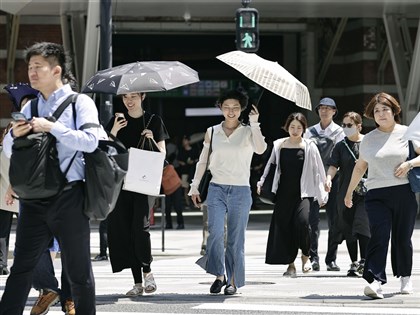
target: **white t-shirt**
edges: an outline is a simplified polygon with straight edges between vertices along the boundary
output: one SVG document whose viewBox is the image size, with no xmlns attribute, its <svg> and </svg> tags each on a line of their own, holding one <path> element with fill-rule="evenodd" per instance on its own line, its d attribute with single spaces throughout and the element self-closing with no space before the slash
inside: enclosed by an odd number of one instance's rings
<svg viewBox="0 0 420 315">
<path fill-rule="evenodd" d="M 409 153 L 408 146 L 408 141 L 402 138 L 407 130 L 407 126 L 396 124 L 394 130 L 389 133 L 383 132 L 378 129 L 375 129 L 366 135 L 364 137 L 360 145 L 360 158 L 364 160 L 368 163 L 368 178 L 366 182 L 366 186 L 368 190 L 373 189 L 408 184 L 409 182 L 407 177 L 399 178 L 394 175 L 395 169 L 402 163 L 406 161 Z M 412 141 L 415 148 L 420 147 L 420 142 L 416 141 Z"/>
</svg>

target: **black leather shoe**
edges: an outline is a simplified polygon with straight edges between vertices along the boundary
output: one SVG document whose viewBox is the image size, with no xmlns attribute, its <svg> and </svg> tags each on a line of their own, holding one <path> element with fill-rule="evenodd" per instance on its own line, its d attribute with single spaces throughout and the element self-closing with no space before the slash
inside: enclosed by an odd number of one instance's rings
<svg viewBox="0 0 420 315">
<path fill-rule="evenodd" d="M 210 288 L 210 293 L 216 294 L 221 292 L 222 287 L 226 285 L 226 278 L 225 276 L 222 282 L 222 280 L 216 279 L 213 283 Z"/>
<path fill-rule="evenodd" d="M 103 255 L 99 254 L 93 258 L 92 261 L 104 261 L 108 260 L 108 256 L 107 255 Z"/>
<path fill-rule="evenodd" d="M 9 271 L 7 267 L 5 266 L 0 266 L 0 275 L 8 275 L 9 273 Z"/>
<path fill-rule="evenodd" d="M 333 261 L 327 264 L 327 271 L 340 271 L 340 267 L 336 265 L 338 264 L 335 263 L 335 261 Z"/>
<path fill-rule="evenodd" d="M 226 286 L 224 290 L 224 294 L 227 295 L 232 295 L 236 294 L 237 290 L 238 289 L 234 286 L 230 284 Z"/>
<path fill-rule="evenodd" d="M 315 271 L 320 271 L 320 266 L 318 261 L 313 261 L 312 264 L 312 270 Z"/>
</svg>

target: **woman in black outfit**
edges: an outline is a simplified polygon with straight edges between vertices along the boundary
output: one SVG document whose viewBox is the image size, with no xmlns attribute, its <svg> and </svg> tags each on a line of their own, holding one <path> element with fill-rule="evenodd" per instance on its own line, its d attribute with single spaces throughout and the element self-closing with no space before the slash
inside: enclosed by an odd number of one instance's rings
<svg viewBox="0 0 420 315">
<path fill-rule="evenodd" d="M 370 237 L 370 232 L 369 221 L 365 207 L 365 200 L 364 196 L 357 192 L 353 196 L 353 207 L 347 208 L 344 203 L 344 199 L 352 174 L 356 161 L 359 156 L 359 147 L 362 140 L 363 136 L 360 132 L 362 128 L 362 118 L 357 112 L 349 112 L 343 115 L 343 130 L 346 135 L 345 139 L 335 145 L 331 157 L 328 162 L 329 168 L 327 172 L 327 179 L 325 184 L 325 188 L 328 192 L 331 190 L 332 180 L 336 174 L 338 169 L 340 169 L 339 186 L 337 196 L 337 200 L 338 220 L 336 221 L 337 227 L 343 234 L 345 238 L 348 251 L 351 261 L 350 268 L 346 276 L 355 276 L 363 274 L 363 271 L 367 247 Z M 358 261 L 358 242 L 360 250 L 360 261 Z"/>
<path fill-rule="evenodd" d="M 147 293 L 154 293 L 157 288 L 150 266 L 152 260 L 149 227 L 150 227 L 148 195 L 123 190 L 122 189 L 115 208 L 108 218 L 108 242 L 111 265 L 114 273 L 127 268 L 131 269 L 134 280 L 134 287 L 125 294 L 128 296 L 138 296 Z M 116 113 L 115 119 L 111 120 L 106 128 L 128 148 L 133 147 L 137 148 L 142 136 L 154 140 L 161 152 L 165 152 L 165 140 L 169 138 L 167 131 L 160 117 L 144 111 L 141 104 L 145 97 L 145 93 L 132 93 L 121 96 L 128 111 L 122 119 L 120 113 Z M 144 287 L 142 281 L 142 269 L 144 280 Z"/>
<path fill-rule="evenodd" d="M 268 173 L 270 164 L 274 162 L 277 166 L 271 191 L 276 194 L 276 200 L 270 226 L 266 252 L 266 264 L 288 264 L 287 271 L 282 275 L 288 277 L 296 277 L 296 268 L 294 262 L 300 248 L 302 252 L 302 272 L 306 273 L 312 270 L 309 258 L 310 241 L 309 214 L 310 205 L 315 197 L 321 206 L 328 201 L 328 195 L 322 187 L 325 179 L 325 170 L 316 144 L 311 140 L 301 138 L 307 127 L 306 117 L 300 113 L 293 113 L 287 118 L 284 128 L 291 136 L 274 141 L 272 154 L 265 168 L 264 173 L 257 185 L 257 193 L 259 193 Z"/>
</svg>

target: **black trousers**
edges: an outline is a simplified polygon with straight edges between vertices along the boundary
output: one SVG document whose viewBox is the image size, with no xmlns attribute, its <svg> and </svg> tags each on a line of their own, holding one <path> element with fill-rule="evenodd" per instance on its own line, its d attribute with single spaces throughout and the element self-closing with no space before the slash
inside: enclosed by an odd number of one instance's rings
<svg viewBox="0 0 420 315">
<path fill-rule="evenodd" d="M 0 210 L 0 267 L 7 267 L 8 264 L 7 259 L 8 261 L 9 239 L 12 222 L 13 212 L 6 211 L 4 210 Z M 4 198 L 4 196 L 0 196 L 0 198 Z"/>
<path fill-rule="evenodd" d="M 108 241 L 108 231 L 107 233 L 108 227 L 108 222 L 106 218 L 105 220 L 101 221 L 99 225 L 99 229 L 100 245 L 100 254 L 101 256 L 105 256 L 107 255 Z"/>
<path fill-rule="evenodd" d="M 168 227 L 172 227 L 172 216 L 171 218 L 172 207 L 174 208 L 177 215 L 177 224 L 180 225 L 184 225 L 183 213 L 182 204 L 182 197 L 183 199 L 182 191 L 183 193 L 182 187 L 179 187 L 173 194 L 165 196 L 165 202 L 166 210 L 165 208 L 166 226 Z"/>
<path fill-rule="evenodd" d="M 68 189 L 58 197 L 46 202 L 21 202 L 21 210 L 17 226 L 14 263 L 7 281 L 0 305 L 0 315 L 17 315 L 23 313 L 32 282 L 33 270 L 54 235 L 60 243 L 63 269 L 67 276 L 70 283 L 72 297 L 75 303 L 77 314 L 90 315 L 95 314 L 95 286 L 90 257 L 90 233 L 89 220 L 83 213 L 84 194 L 82 181 Z"/>
<path fill-rule="evenodd" d="M 339 176 L 337 173 L 332 182 L 332 187 L 329 195 L 329 199 L 326 205 L 326 210 L 328 226 L 328 249 L 325 261 L 327 264 L 336 260 L 338 245 L 343 241 L 343 236 L 335 223 L 335 222 L 338 217 L 337 202 L 338 184 Z M 320 220 L 319 213 L 319 203 L 315 200 L 311 204 L 309 218 L 309 222 L 311 230 L 311 239 L 310 258 L 311 262 L 315 261 L 319 262 L 318 247 L 318 243 L 320 234 L 319 225 Z"/>
<path fill-rule="evenodd" d="M 397 277 L 406 276 L 411 276 L 413 255 L 413 249 L 411 239 L 414 229 L 418 206 L 415 195 L 411 190 L 409 184 L 402 185 L 369 190 L 365 198 L 365 206 L 369 218 L 371 233 L 371 238 L 368 245 L 363 277 L 369 284 L 375 280 L 379 281 L 383 284 L 387 282 L 385 270 L 390 236 L 391 233 L 391 260 L 393 275 Z"/>
</svg>

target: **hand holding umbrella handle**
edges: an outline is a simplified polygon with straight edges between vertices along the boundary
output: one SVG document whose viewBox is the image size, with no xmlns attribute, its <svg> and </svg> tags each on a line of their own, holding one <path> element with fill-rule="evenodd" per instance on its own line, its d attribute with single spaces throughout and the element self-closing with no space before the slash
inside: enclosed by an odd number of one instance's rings
<svg viewBox="0 0 420 315">
<path fill-rule="evenodd" d="M 257 107 L 254 105 L 252 105 L 252 108 L 249 114 L 249 122 L 252 123 L 256 123 L 258 122 L 259 114 Z"/>
</svg>

